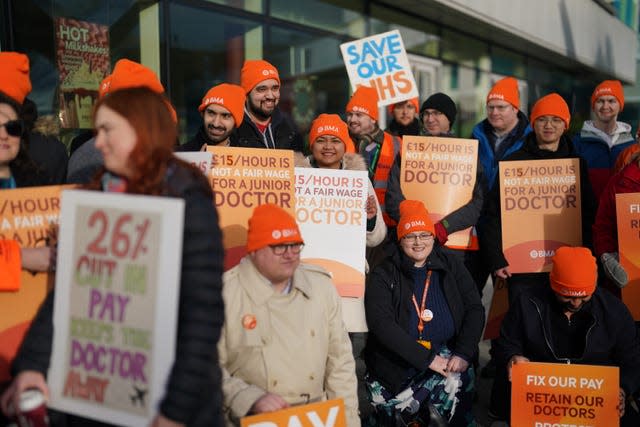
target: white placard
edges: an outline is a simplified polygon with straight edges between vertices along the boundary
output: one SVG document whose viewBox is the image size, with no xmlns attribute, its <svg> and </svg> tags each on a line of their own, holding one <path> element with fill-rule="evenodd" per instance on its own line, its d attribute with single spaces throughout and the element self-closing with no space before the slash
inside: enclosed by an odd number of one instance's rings
<svg viewBox="0 0 640 427">
<path fill-rule="evenodd" d="M 178 158 L 182 160 L 195 166 L 203 172 L 207 177 L 211 168 L 212 157 L 212 153 L 208 151 L 198 151 L 196 152 L 175 152 L 174 155 Z"/>
<path fill-rule="evenodd" d="M 321 265 L 332 273 L 334 282 L 341 296 L 358 298 L 364 295 L 366 232 L 366 203 L 368 191 L 368 176 L 366 171 L 354 171 L 313 168 L 295 168 L 296 184 L 296 216 L 305 244 L 301 257 L 304 261 Z"/>
<path fill-rule="evenodd" d="M 158 404 L 164 393 L 167 377 L 173 362 L 178 308 L 184 210 L 184 201 L 180 199 L 103 193 L 90 191 L 68 190 L 62 192 L 55 295 L 53 349 L 48 378 L 51 395 L 50 407 L 90 418 L 126 426 L 147 426 L 157 411 Z"/>
<path fill-rule="evenodd" d="M 375 87 L 379 97 L 379 106 L 389 105 L 413 98 L 419 97 L 417 87 L 399 30 L 394 30 L 339 45 L 349 77 L 351 85 L 354 91 L 361 85 Z"/>
</svg>

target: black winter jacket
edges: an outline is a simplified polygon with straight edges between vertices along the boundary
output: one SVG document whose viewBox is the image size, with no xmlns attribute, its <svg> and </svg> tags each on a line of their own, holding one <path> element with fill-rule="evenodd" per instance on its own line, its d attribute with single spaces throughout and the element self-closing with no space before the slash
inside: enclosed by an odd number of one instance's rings
<svg viewBox="0 0 640 427">
<path fill-rule="evenodd" d="M 224 307 L 221 293 L 224 250 L 222 244 L 216 209 L 213 204 L 210 186 L 199 171 L 178 160 L 173 160 L 168 168 L 164 195 L 168 197 L 179 197 L 185 199 L 184 225 L 175 359 L 166 381 L 165 392 L 158 411 L 169 419 L 191 426 L 202 426 L 223 425 L 222 414 L 221 372 L 218 366 L 217 344 L 224 319 Z M 34 370 L 46 375 L 49 365 L 52 348 L 54 292 L 50 292 L 35 318 L 12 365 L 12 375 L 25 370 Z"/>
<path fill-rule="evenodd" d="M 625 304 L 605 290 L 597 288 L 590 301 L 582 308 L 591 315 L 591 323 L 586 335 L 584 352 L 579 359 L 562 359 L 558 357 L 554 348 L 552 336 L 558 331 L 551 327 L 550 312 L 553 309 L 551 305 L 555 297 L 549 285 L 541 283 L 540 286 L 531 287 L 524 290 L 517 301 L 510 308 L 501 326 L 500 338 L 496 342 L 494 353 L 498 363 L 505 366 L 513 355 L 521 355 L 534 362 L 569 363 L 620 366 L 620 383 L 628 395 L 640 389 L 640 344 L 634 321 Z"/>
<path fill-rule="evenodd" d="M 303 142 L 300 134 L 291 119 L 277 108 L 276 108 L 273 113 L 269 124 L 264 135 L 260 132 L 251 119 L 245 111 L 243 121 L 240 127 L 231 135 L 230 143 L 231 147 L 288 149 L 303 152 Z"/>
<path fill-rule="evenodd" d="M 369 373 L 393 393 L 399 392 L 401 387 L 407 381 L 406 374 L 411 367 L 422 371 L 426 370 L 436 354 L 420 344 L 408 333 L 411 311 L 415 310 L 411 298 L 414 280 L 411 275 L 412 261 L 399 249 L 372 271 L 367 280 L 365 296 L 365 308 L 369 332 L 365 355 L 365 359 Z M 475 355 L 484 325 L 484 310 L 475 283 L 461 261 L 447 249 L 440 248 L 437 242 L 427 260 L 427 267 L 440 272 L 440 280 L 455 326 L 455 335 L 452 341 L 447 344 L 454 354 L 458 354 L 469 360 Z"/>
</svg>

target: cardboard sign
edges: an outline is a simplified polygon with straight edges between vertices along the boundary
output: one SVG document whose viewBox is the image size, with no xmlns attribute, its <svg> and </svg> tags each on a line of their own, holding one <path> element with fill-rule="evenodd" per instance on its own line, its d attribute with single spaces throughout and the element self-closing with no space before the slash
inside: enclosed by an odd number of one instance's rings
<svg viewBox="0 0 640 427">
<path fill-rule="evenodd" d="M 552 266 L 551 259 L 560 246 L 581 246 L 582 238 L 581 197 L 579 159 L 567 159 L 499 162 L 499 170 L 503 251 L 512 273 L 542 272 L 550 271 Z"/>
<path fill-rule="evenodd" d="M 98 98 L 98 92 L 101 82 L 108 73 L 110 66 L 109 26 L 68 18 L 55 18 L 56 61 L 60 78 L 60 85 L 59 98 L 62 127 L 69 128 L 92 128 L 92 119 L 93 107 Z"/>
<path fill-rule="evenodd" d="M 296 216 L 305 244 L 302 254 L 303 261 L 322 266 L 332 273 L 333 280 L 341 296 L 362 298 L 364 294 L 366 235 L 366 204 L 368 192 L 368 176 L 366 171 L 354 171 L 314 168 L 295 168 Z"/>
<path fill-rule="evenodd" d="M 399 30 L 395 30 L 341 44 L 340 47 L 353 91 L 362 85 L 376 88 L 379 98 L 379 106 L 393 104 L 419 96 L 415 82 Z"/>
<path fill-rule="evenodd" d="M 202 171 L 202 173 L 208 176 L 211 168 L 212 158 L 212 153 L 207 151 L 199 151 L 197 152 L 175 152 L 174 155 L 178 158 L 182 160 L 195 166 Z"/>
<path fill-rule="evenodd" d="M 245 148 L 208 146 L 208 150 L 213 154 L 210 180 L 219 217 L 219 223 L 223 236 L 223 245 L 225 249 L 224 271 L 237 265 L 246 252 L 248 220 L 256 207 L 266 203 L 273 203 L 295 215 L 293 150 L 274 150 Z"/>
<path fill-rule="evenodd" d="M 147 426 L 155 415 L 173 362 L 177 321 L 184 214 L 184 201 L 180 199 L 71 190 L 63 192 L 60 222 L 60 236 L 56 280 L 53 353 L 48 377 L 51 396 L 49 407 L 111 423 L 130 426 Z"/>
<path fill-rule="evenodd" d="M 327 401 L 292 407 L 284 410 L 247 417 L 241 419 L 241 427 L 289 427 L 293 426 L 302 427 L 346 427 L 346 418 L 345 414 L 344 403 L 342 399 L 336 399 Z"/>
<path fill-rule="evenodd" d="M 402 151 L 401 176 L 400 180 L 402 192 L 406 199 L 423 201 L 434 223 L 467 203 L 471 200 L 476 179 L 478 144 L 477 140 L 451 138 L 406 136 L 403 138 Z M 476 234 L 472 227 L 449 235 L 446 246 L 457 248 L 469 248 L 478 249 L 478 243 Z"/>
<path fill-rule="evenodd" d="M 619 401 L 619 367 L 593 366 L 589 365 L 538 363 L 529 362 L 514 365 L 512 369 L 511 420 L 511 427 L 547 427 L 561 425 L 590 426 L 601 426 L 614 427 L 619 426 L 619 414 L 617 408 Z"/>
<path fill-rule="evenodd" d="M 616 204 L 618 241 L 620 260 L 622 266 L 628 274 L 629 281 L 626 286 L 622 289 L 622 298 L 635 320 L 640 322 L 640 193 L 616 194 Z"/>
<path fill-rule="evenodd" d="M 21 247 L 37 247 L 46 245 L 45 240 L 57 228 L 60 205 L 60 193 L 64 186 L 44 186 L 1 191 L 2 197 L 0 204 L 0 239 L 17 240 Z M 0 344 L 0 383 L 10 380 L 9 368 L 26 333 L 53 280 L 53 276 L 46 273 L 33 274 L 22 270 L 20 278 L 20 290 L 16 292 L 0 292 Z"/>
</svg>

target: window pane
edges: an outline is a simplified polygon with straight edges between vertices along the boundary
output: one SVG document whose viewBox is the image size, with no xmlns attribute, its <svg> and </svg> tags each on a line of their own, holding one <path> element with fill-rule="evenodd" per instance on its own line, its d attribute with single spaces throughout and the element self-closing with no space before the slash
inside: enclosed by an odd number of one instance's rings
<svg viewBox="0 0 640 427">
<path fill-rule="evenodd" d="M 258 22 L 239 18 L 208 10 L 174 4 L 170 5 L 170 68 L 171 98 L 181 119 L 181 141 L 184 141 L 194 134 L 203 121 L 197 109 L 202 98 L 209 88 L 223 82 L 240 83 L 240 71 L 245 58 L 262 58 L 262 25 Z"/>
<path fill-rule="evenodd" d="M 335 6 L 316 0 L 310 0 L 295 2 L 288 0 L 271 0 L 270 4 L 270 8 L 272 16 L 282 19 L 337 33 L 349 35 L 355 38 L 362 38 L 365 34 L 365 20 L 362 14 L 341 7 Z"/>
<path fill-rule="evenodd" d="M 496 46 L 493 46 L 491 52 L 491 57 L 492 71 L 495 73 L 509 76 L 513 76 L 521 79 L 526 77 L 526 68 L 524 56 Z"/>
<path fill-rule="evenodd" d="M 488 52 L 488 45 L 475 39 L 447 30 L 443 30 L 441 43 L 442 55 L 442 59 L 461 64 L 470 67 L 476 67 L 487 71 L 491 71 L 491 61 Z"/>
<path fill-rule="evenodd" d="M 271 44 L 265 55 L 279 70 L 282 81 L 280 107 L 291 115 L 301 131 L 305 135 L 313 119 L 320 113 L 334 113 L 344 115 L 345 106 L 348 101 L 350 84 L 339 49 L 340 40 L 330 37 L 317 37 L 307 33 L 279 28 L 272 28 L 270 35 Z"/>
<path fill-rule="evenodd" d="M 264 0 L 205 0 L 212 3 L 219 4 L 236 8 L 245 10 L 256 13 L 264 13 Z"/>
<path fill-rule="evenodd" d="M 54 114 L 60 118 L 63 128 L 90 128 L 92 107 L 96 100 L 99 84 L 117 60 L 124 57 L 138 61 L 141 57 L 141 39 L 146 40 L 141 35 L 141 20 L 148 10 L 157 6 L 157 2 L 129 0 L 114 1 L 56 0 L 25 0 L 12 3 L 16 50 L 27 53 L 30 60 L 30 73 L 33 89 L 29 96 L 36 104 L 40 115 Z M 158 36 L 156 23 L 156 45 Z M 69 135 L 65 132 L 63 139 Z"/>
<path fill-rule="evenodd" d="M 438 57 L 440 38 L 438 35 L 438 30 L 436 26 L 422 20 L 389 9 L 382 6 L 371 5 L 371 35 L 396 29 L 400 31 L 407 52 L 422 55 L 433 57 Z"/>
</svg>

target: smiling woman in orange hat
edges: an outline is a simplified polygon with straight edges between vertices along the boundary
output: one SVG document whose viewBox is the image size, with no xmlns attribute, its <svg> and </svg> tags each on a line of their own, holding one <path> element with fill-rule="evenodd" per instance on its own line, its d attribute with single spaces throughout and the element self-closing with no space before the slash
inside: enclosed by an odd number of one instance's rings
<svg viewBox="0 0 640 427">
<path fill-rule="evenodd" d="M 398 243 L 396 252 L 373 270 L 367 282 L 365 304 L 369 335 L 365 351 L 368 373 L 366 378 L 371 403 L 376 409 L 371 425 L 410 425 L 413 421 L 423 425 L 429 424 L 431 406 L 452 426 L 475 426 L 472 410 L 474 371 L 471 362 L 476 354 L 484 323 L 484 311 L 474 281 L 458 257 L 447 255 L 435 238 L 435 228 L 423 203 L 406 199 L 400 205 L 400 217 L 397 228 Z M 399 418 L 406 424 L 395 424 Z"/>
</svg>

